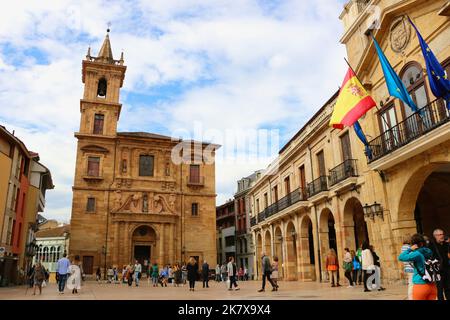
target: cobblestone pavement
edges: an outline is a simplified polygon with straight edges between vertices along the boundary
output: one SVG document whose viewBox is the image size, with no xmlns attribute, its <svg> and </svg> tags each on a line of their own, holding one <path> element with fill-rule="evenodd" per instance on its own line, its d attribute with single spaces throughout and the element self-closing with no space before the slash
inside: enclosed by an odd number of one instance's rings
<svg viewBox="0 0 450 320">
<path fill-rule="evenodd" d="M 139 287 L 118 284 L 98 283 L 94 281 L 86 281 L 77 295 L 72 294 L 67 288 L 63 295 L 58 294 L 56 283 L 49 283 L 43 290 L 42 295 L 32 295 L 33 289 L 27 290 L 26 286 L 6 287 L 0 288 L 0 300 L 7 300 L 133 300 L 209 300 L 213 299 L 238 300 L 271 299 L 294 300 L 406 300 L 407 285 L 386 286 L 386 291 L 363 292 L 363 286 L 358 286 L 351 288 L 344 286 L 332 288 L 328 283 L 279 281 L 279 291 L 272 293 L 270 285 L 266 287 L 266 291 L 261 293 L 257 292 L 261 285 L 260 281 L 239 281 L 239 291 L 228 291 L 225 283 L 210 282 L 210 288 L 202 288 L 202 283 L 197 281 L 195 292 L 189 292 L 188 286 L 180 287 L 161 287 L 155 288 L 143 278 Z"/>
</svg>

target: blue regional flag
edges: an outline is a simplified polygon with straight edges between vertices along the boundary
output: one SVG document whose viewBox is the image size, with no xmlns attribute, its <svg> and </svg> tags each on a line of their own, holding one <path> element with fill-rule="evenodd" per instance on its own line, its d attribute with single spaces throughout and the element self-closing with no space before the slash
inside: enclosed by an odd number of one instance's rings
<svg viewBox="0 0 450 320">
<path fill-rule="evenodd" d="M 398 98 L 406 104 L 416 113 L 418 109 L 407 90 L 405 86 L 390 64 L 386 57 L 382 51 L 379 45 L 375 39 L 372 34 L 372 38 L 374 42 L 375 46 L 383 71 L 388 89 L 390 95 Z"/>
<path fill-rule="evenodd" d="M 407 18 L 416 31 L 420 44 L 426 65 L 429 83 L 432 91 L 436 98 L 444 98 L 447 103 L 447 108 L 450 108 L 450 82 L 444 69 L 439 62 L 427 44 L 422 37 L 418 30 L 409 17 Z"/>
<path fill-rule="evenodd" d="M 372 159 L 372 151 L 367 140 L 365 135 L 359 123 L 359 121 L 356 121 L 353 125 L 355 132 L 358 137 L 362 142 L 365 146 L 365 153 L 369 160 Z"/>
</svg>

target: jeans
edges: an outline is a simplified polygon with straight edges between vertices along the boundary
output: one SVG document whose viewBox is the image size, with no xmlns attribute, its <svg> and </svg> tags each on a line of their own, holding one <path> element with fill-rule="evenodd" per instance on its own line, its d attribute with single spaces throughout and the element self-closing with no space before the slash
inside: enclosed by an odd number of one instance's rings
<svg viewBox="0 0 450 320">
<path fill-rule="evenodd" d="M 271 284 L 274 289 L 276 286 L 273 282 L 270 276 L 271 276 L 271 272 L 269 271 L 265 271 L 263 275 L 262 288 L 263 289 L 265 289 L 266 279 L 267 277 L 267 279 Z"/>
<path fill-rule="evenodd" d="M 203 275 L 203 288 L 204 288 L 206 287 L 204 286 L 209 287 L 208 282 L 209 280 L 207 275 L 205 275 L 207 276 Z"/>
<path fill-rule="evenodd" d="M 152 279 L 152 283 L 153 285 L 157 285 L 158 283 L 158 277 L 157 276 L 153 276 Z"/>
<path fill-rule="evenodd" d="M 360 269 L 356 270 L 353 270 L 353 280 L 355 284 L 357 284 L 355 283 L 361 284 L 362 280 L 362 273 Z"/>
<path fill-rule="evenodd" d="M 349 285 L 352 286 L 353 284 L 353 280 L 351 275 L 352 271 L 350 270 L 346 271 L 345 272 L 345 276 L 349 281 Z"/>
<path fill-rule="evenodd" d="M 333 286 L 336 284 L 336 285 L 340 283 L 337 282 L 339 281 L 337 277 L 337 270 L 329 270 L 330 276 L 329 274 L 330 281 Z"/>
<path fill-rule="evenodd" d="M 230 279 L 230 288 L 231 290 L 234 283 L 234 287 L 237 288 L 238 286 L 236 280 L 236 276 L 231 276 L 229 277 Z"/>
<path fill-rule="evenodd" d="M 65 287 L 67 278 L 67 274 L 59 274 L 59 292 L 64 292 Z"/>
<path fill-rule="evenodd" d="M 140 272 L 136 271 L 135 272 L 135 282 L 136 286 L 139 286 L 139 280 Z"/>
<path fill-rule="evenodd" d="M 193 289 L 194 289 L 195 285 L 195 279 L 189 279 L 189 287 Z"/>
</svg>

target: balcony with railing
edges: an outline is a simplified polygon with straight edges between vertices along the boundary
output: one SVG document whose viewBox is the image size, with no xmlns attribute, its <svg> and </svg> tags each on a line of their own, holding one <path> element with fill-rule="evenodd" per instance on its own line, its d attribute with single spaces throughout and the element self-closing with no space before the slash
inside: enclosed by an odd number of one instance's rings
<svg viewBox="0 0 450 320">
<path fill-rule="evenodd" d="M 287 195 L 266 208 L 258 214 L 258 218 L 256 221 L 256 217 L 251 217 L 250 223 L 252 227 L 258 223 L 283 210 L 300 201 L 307 201 L 306 191 L 305 193 L 302 188 L 298 188 Z"/>
<path fill-rule="evenodd" d="M 307 191 L 308 197 L 311 197 L 323 191 L 328 191 L 327 176 L 320 176 L 320 177 L 307 184 Z"/>
<path fill-rule="evenodd" d="M 368 164 L 383 157 L 398 149 L 399 149 L 407 145 L 411 142 L 418 139 L 450 121 L 450 111 L 446 107 L 443 99 L 438 99 L 431 102 L 401 122 L 387 130 L 380 135 L 369 142 L 370 151 L 367 155 L 368 159 Z M 425 143 L 430 144 L 430 139 Z"/>
<path fill-rule="evenodd" d="M 356 177 L 358 176 L 357 169 L 357 160 L 355 159 L 346 159 L 344 162 L 335 167 L 329 171 L 329 185 L 330 187 L 334 185 L 351 177 Z"/>
<path fill-rule="evenodd" d="M 256 225 L 257 223 L 256 216 L 252 217 L 251 216 L 250 222 L 250 226 L 252 227 Z"/>
</svg>

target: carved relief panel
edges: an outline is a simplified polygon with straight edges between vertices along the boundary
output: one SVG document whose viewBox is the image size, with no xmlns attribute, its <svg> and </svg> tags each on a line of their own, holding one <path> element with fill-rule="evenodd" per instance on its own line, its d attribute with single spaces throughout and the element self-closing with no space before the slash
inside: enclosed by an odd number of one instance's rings
<svg viewBox="0 0 450 320">
<path fill-rule="evenodd" d="M 133 193 L 118 191 L 115 191 L 114 208 L 111 212 L 122 213 L 156 214 L 176 214 L 176 194 L 165 195 L 157 194 L 153 192 L 139 192 Z"/>
</svg>

